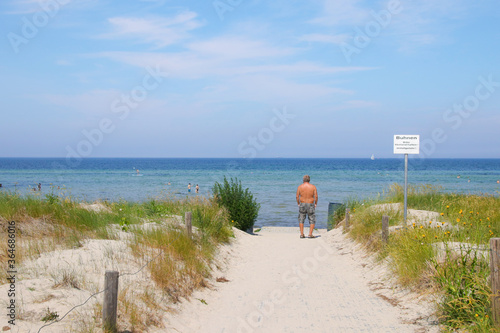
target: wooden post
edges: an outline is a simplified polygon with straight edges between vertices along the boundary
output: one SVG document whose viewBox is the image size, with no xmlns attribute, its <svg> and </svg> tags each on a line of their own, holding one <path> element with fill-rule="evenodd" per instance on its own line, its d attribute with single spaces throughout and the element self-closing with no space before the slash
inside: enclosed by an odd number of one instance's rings
<svg viewBox="0 0 500 333">
<path fill-rule="evenodd" d="M 103 314 L 103 325 L 106 332 L 110 332 L 117 333 L 117 327 L 116 323 L 117 317 L 117 308 L 118 286 L 118 281 L 119 273 L 116 271 L 105 271 L 105 283 L 104 300 L 102 312 Z"/>
<path fill-rule="evenodd" d="M 493 320 L 496 327 L 500 326 L 500 262 L 500 238 L 490 238 L 490 276 L 492 295 L 492 301 L 491 299 Z"/>
<path fill-rule="evenodd" d="M 190 212 L 186 212 L 185 215 L 185 219 L 186 231 L 189 238 L 193 237 L 192 236 L 192 213 Z"/>
<path fill-rule="evenodd" d="M 385 215 L 383 215 L 382 220 L 382 239 L 383 243 L 388 243 L 389 233 L 389 216 Z"/>
<path fill-rule="evenodd" d="M 346 231 L 349 227 L 350 217 L 350 209 L 348 208 L 346 208 L 345 219 L 345 223 L 344 228 Z"/>
</svg>

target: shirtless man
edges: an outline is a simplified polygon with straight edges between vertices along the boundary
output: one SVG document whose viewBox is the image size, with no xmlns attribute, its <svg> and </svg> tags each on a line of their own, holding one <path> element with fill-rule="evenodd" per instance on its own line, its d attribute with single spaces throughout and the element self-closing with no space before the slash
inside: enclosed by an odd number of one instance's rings
<svg viewBox="0 0 500 333">
<path fill-rule="evenodd" d="M 303 178 L 303 184 L 299 186 L 297 190 L 296 199 L 299 209 L 299 213 L 298 217 L 300 229 L 300 238 L 305 238 L 304 233 L 304 222 L 307 214 L 309 220 L 310 228 L 308 238 L 315 238 L 312 234 L 314 229 L 316 219 L 315 214 L 315 209 L 317 205 L 318 199 L 318 195 L 317 191 L 316 186 L 310 184 L 310 176 L 306 175 Z"/>
</svg>

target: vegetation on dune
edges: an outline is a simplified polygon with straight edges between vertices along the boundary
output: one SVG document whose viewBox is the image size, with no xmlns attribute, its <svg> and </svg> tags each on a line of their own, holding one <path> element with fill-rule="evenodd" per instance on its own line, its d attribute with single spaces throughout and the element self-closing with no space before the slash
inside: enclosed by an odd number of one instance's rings
<svg viewBox="0 0 500 333">
<path fill-rule="evenodd" d="M 228 180 L 225 176 L 223 182 L 221 183 L 216 182 L 213 187 L 214 200 L 222 207 L 226 208 L 229 214 L 232 223 L 240 230 L 247 231 L 252 229 L 257 218 L 260 207 L 260 205 L 254 198 L 249 189 L 243 189 L 241 182 L 237 178 Z"/>
<path fill-rule="evenodd" d="M 248 189 L 243 189 L 241 181 L 224 178 L 223 183 L 215 183 L 213 189 L 214 197 L 173 200 L 166 198 L 150 199 L 141 203 L 124 201 L 91 203 L 79 202 L 61 193 L 52 192 L 43 196 L 36 194 L 22 196 L 11 192 L 0 192 L 0 225 L 5 228 L 8 221 L 16 221 L 18 245 L 16 255 L 17 263 L 55 249 L 80 247 L 86 239 L 118 239 L 119 231 L 131 234 L 129 245 L 138 262 L 146 264 L 154 284 L 164 292 L 170 302 L 176 302 L 191 295 L 194 289 L 206 286 L 211 275 L 218 244 L 227 242 L 233 237 L 232 226 L 245 231 L 253 227 L 260 207 Z M 425 186 L 409 187 L 407 208 L 435 212 L 428 220 L 410 220 L 408 226 L 403 226 L 403 213 L 401 209 L 404 194 L 401 186 L 394 184 L 384 196 L 368 200 L 349 199 L 337 210 L 329 223 L 338 224 L 345 216 L 345 208 L 350 208 L 351 214 L 349 236 L 363 244 L 381 260 L 385 260 L 401 284 L 413 289 L 430 291 L 439 297 L 435 312 L 448 331 L 487 332 L 495 331 L 491 318 L 491 290 L 489 284 L 490 267 L 488 259 L 489 239 L 500 235 L 500 200 L 499 196 L 444 193 L 439 187 Z M 143 330 L 152 325 L 161 327 L 161 318 L 155 311 L 160 308 L 152 291 L 146 291 L 136 300 L 131 299 L 138 293 L 125 287 L 119 294 L 119 310 L 135 330 Z M 381 240 L 381 221 L 383 215 L 388 215 L 391 230 L 388 243 Z M 193 235 L 189 237 L 185 231 L 182 218 L 187 211 L 192 212 Z M 7 233 L 0 233 L 0 262 L 6 262 Z M 1 282 L 6 284 L 6 275 L 1 275 Z M 147 306 L 137 306 L 141 301 Z M 100 325 L 96 318 L 96 328 Z"/>
<path fill-rule="evenodd" d="M 228 242 L 233 235 L 230 217 L 226 209 L 218 205 L 213 199 L 197 198 L 181 200 L 172 200 L 159 198 L 140 203 L 127 201 L 86 203 L 77 201 L 61 193 L 51 193 L 44 196 L 32 194 L 23 196 L 10 192 L 0 192 L 0 224 L 5 230 L 9 221 L 15 221 L 16 233 L 16 266 L 25 260 L 39 257 L 41 253 L 61 249 L 80 247 L 86 239 L 118 239 L 118 232 L 126 232 L 131 235 L 129 245 L 138 262 L 146 265 L 157 288 L 161 289 L 171 303 L 190 296 L 194 289 L 206 286 L 211 273 L 218 244 Z M 119 308 L 124 319 L 138 332 L 152 325 L 159 326 L 161 322 L 155 311 L 158 307 L 154 300 L 155 295 L 146 292 L 138 299 L 129 299 L 138 291 L 132 292 L 125 287 L 120 291 Z M 187 211 L 192 212 L 193 237 L 188 236 L 183 225 L 183 217 Z M 0 262 L 6 262 L 7 244 L 7 233 L 0 233 Z M 7 282 L 5 272 L 0 278 L 2 284 Z M 96 317 L 95 327 L 100 327 L 100 320 Z M 141 301 L 146 306 L 138 306 Z"/>
<path fill-rule="evenodd" d="M 396 203 L 402 204 L 404 199 L 403 188 L 398 185 L 393 185 L 384 198 L 373 201 L 346 203 L 352 212 L 349 236 L 363 244 L 371 251 L 375 252 L 380 260 L 386 260 L 402 285 L 415 289 L 432 291 L 438 294 L 437 314 L 441 323 L 450 330 L 464 330 L 468 332 L 486 332 L 495 331 L 491 318 L 491 290 L 489 284 L 490 269 L 488 256 L 489 239 L 500 235 L 500 200 L 499 196 L 444 193 L 441 189 L 429 185 L 410 187 L 408 191 L 408 208 L 436 212 L 436 218 L 423 221 L 410 222 L 408 226 L 403 227 L 403 213 L 401 209 L 395 209 L 394 205 L 378 206 L 386 209 L 374 209 L 373 204 Z M 388 215 L 390 219 L 391 233 L 387 244 L 383 243 L 381 237 L 381 220 L 383 215 Z"/>
</svg>

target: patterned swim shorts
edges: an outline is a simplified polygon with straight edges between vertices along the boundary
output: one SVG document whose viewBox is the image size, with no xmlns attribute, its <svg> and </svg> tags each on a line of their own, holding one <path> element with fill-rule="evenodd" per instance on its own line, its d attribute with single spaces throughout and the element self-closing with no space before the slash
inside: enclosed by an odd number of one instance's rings
<svg viewBox="0 0 500 333">
<path fill-rule="evenodd" d="M 299 211 L 298 220 L 301 224 L 305 222 L 306 216 L 307 215 L 308 216 L 309 224 L 315 224 L 316 220 L 315 211 L 315 207 L 314 203 L 300 203 L 299 207 Z"/>
</svg>

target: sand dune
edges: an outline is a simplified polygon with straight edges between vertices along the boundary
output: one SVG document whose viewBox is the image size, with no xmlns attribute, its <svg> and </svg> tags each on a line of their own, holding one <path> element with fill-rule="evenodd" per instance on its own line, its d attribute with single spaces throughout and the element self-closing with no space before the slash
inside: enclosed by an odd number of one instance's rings
<svg viewBox="0 0 500 333">
<path fill-rule="evenodd" d="M 175 305 L 167 304 L 160 290 L 156 290 L 146 268 L 138 274 L 120 277 L 120 290 L 127 288 L 131 299 L 146 290 L 155 296 L 159 307 L 154 310 L 143 309 L 140 315 L 151 316 L 165 327 L 149 327 L 149 332 L 368 332 L 438 332 L 438 327 L 433 324 L 432 308 L 428 300 L 401 289 L 391 282 L 384 264 L 376 264 L 338 229 L 330 231 L 319 230 L 315 239 L 300 239 L 298 228 L 265 227 L 253 236 L 235 229 L 236 238 L 232 243 L 221 247 L 218 262 L 220 269 L 214 272 L 210 288 L 196 291 L 190 299 Z M 131 254 L 125 234 L 120 240 L 88 240 L 81 247 L 42 254 L 38 259 L 25 262 L 20 269 L 22 280 L 17 282 L 18 304 L 21 311 L 11 332 L 36 332 L 44 324 L 41 320 L 48 310 L 56 312 L 61 316 L 74 306 L 82 303 L 94 292 L 102 290 L 104 271 L 110 269 L 126 272 L 135 272 L 142 264 Z M 80 332 L 84 328 L 98 332 L 94 317 L 100 322 L 98 307 L 102 302 L 102 295 L 98 295 L 60 321 L 42 329 L 41 332 Z M 0 287 L 0 295 L 6 295 L 8 286 L 4 285 Z M 130 329 L 130 325 L 121 321 L 120 327 Z M 3 322 L 7 325 L 7 319 L 3 313 Z"/>
</svg>

